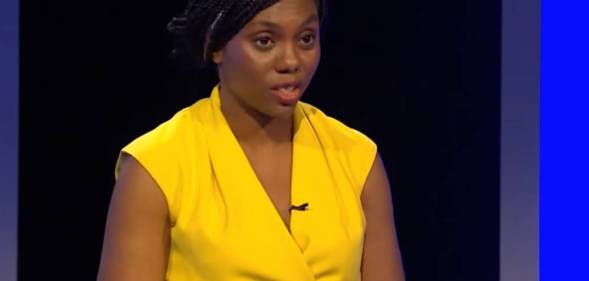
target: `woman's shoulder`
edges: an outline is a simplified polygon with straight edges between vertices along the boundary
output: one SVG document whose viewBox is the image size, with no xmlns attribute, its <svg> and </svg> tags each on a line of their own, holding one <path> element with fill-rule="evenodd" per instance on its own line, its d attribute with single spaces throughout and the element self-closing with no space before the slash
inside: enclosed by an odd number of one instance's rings
<svg viewBox="0 0 589 281">
<path fill-rule="evenodd" d="M 325 151 L 327 157 L 339 163 L 344 167 L 344 173 L 350 176 L 345 178 L 352 179 L 354 190 L 358 197 L 361 195 L 366 179 L 377 155 L 377 145 L 373 140 L 363 133 L 324 113 L 316 107 L 309 104 L 302 103 L 301 106 L 308 120 L 315 135 L 321 144 L 322 149 Z"/>
<path fill-rule="evenodd" d="M 315 106 L 308 103 L 301 102 L 301 107 L 306 117 L 312 125 L 317 134 L 321 137 L 329 139 L 331 144 L 339 148 L 343 148 L 348 149 L 358 147 L 374 147 L 376 150 L 376 144 L 370 137 L 358 130 L 349 126 L 343 122 L 335 118 L 328 115 Z"/>
<path fill-rule="evenodd" d="M 179 158 L 186 154 L 185 149 L 193 147 L 196 140 L 197 132 L 196 132 L 199 121 L 195 113 L 207 100 L 200 100 L 176 112 L 172 117 L 156 126 L 156 127 L 140 135 L 124 146 L 121 152 L 134 156 L 139 162 L 164 163 L 168 165 L 178 162 Z M 119 171 L 117 166 L 116 172 Z"/>
<path fill-rule="evenodd" d="M 129 145 L 133 145 L 142 147 L 155 149 L 176 148 L 184 142 L 192 138 L 187 138 L 187 134 L 193 134 L 193 131 L 199 122 L 196 112 L 202 107 L 202 104 L 206 102 L 206 99 L 202 99 L 189 106 L 183 108 L 175 113 L 172 117 L 134 139 Z"/>
<path fill-rule="evenodd" d="M 201 100 L 178 111 L 170 118 L 149 131 L 141 135 L 122 148 L 115 164 L 115 178 L 118 179 L 121 173 L 122 163 L 126 155 L 131 156 L 153 179 L 164 195 L 168 204 L 170 216 L 170 221 L 174 224 L 180 208 L 178 202 L 181 190 L 179 186 L 182 182 L 183 176 L 187 173 L 195 155 L 194 150 L 202 146 L 199 142 L 198 131 L 199 121 L 196 113 L 205 101 Z"/>
</svg>

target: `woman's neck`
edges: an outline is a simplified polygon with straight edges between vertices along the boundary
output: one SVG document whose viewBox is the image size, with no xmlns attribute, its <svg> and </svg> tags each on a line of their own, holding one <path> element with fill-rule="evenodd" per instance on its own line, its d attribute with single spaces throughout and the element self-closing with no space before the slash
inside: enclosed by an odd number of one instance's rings
<svg viewBox="0 0 589 281">
<path fill-rule="evenodd" d="M 220 92 L 221 106 L 221 110 L 230 127 L 240 144 L 251 147 L 270 146 L 283 145 L 292 142 L 292 133 L 293 119 L 292 115 L 286 118 L 279 118 L 268 116 L 239 101 L 229 93 L 224 92 Z"/>
</svg>

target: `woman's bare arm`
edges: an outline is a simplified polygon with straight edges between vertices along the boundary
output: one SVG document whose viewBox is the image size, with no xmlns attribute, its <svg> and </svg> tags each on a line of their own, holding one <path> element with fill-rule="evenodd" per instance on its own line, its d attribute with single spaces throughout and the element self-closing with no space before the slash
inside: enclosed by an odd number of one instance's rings
<svg viewBox="0 0 589 281">
<path fill-rule="evenodd" d="M 100 265 L 97 281 L 164 281 L 169 253 L 169 236 L 170 226 L 166 201 L 163 194 L 156 183 L 143 167 L 132 156 L 125 156 L 121 164 L 121 171 L 113 192 L 108 215 Z"/>
<path fill-rule="evenodd" d="M 377 155 L 364 187 L 361 198 L 366 220 L 366 229 L 362 262 L 362 281 L 405 281 L 400 252 L 398 244 L 394 222 L 391 196 L 388 179 L 380 155 Z"/>
</svg>

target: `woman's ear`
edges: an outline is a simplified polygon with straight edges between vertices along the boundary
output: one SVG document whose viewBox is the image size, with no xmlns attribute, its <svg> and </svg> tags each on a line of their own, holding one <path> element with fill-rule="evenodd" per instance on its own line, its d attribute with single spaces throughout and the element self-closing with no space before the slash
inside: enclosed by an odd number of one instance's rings
<svg viewBox="0 0 589 281">
<path fill-rule="evenodd" d="M 212 53 L 212 60 L 215 64 L 220 65 L 222 61 L 223 55 L 223 51 L 222 49 L 218 51 Z"/>
</svg>

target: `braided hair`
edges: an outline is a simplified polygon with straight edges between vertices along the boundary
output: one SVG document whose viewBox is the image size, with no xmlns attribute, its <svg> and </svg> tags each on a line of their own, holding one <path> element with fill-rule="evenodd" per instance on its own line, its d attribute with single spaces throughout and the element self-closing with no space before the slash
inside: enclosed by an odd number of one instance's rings
<svg viewBox="0 0 589 281">
<path fill-rule="evenodd" d="M 207 68 L 213 65 L 211 58 L 212 53 L 223 48 L 227 42 L 245 26 L 256 14 L 278 2 L 280 0 L 189 0 L 186 8 L 181 15 L 172 19 L 167 26 L 168 31 L 175 37 L 176 42 L 176 46 L 172 52 L 173 56 L 187 55 L 195 63 L 197 68 Z M 323 24 L 326 13 L 326 0 L 316 0 L 320 23 Z"/>
</svg>

